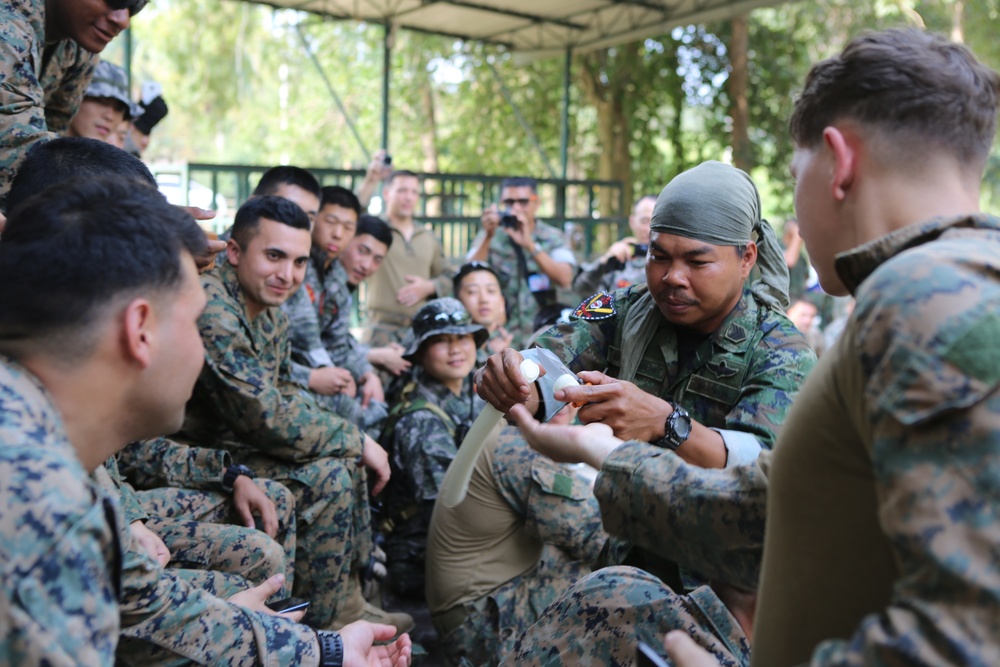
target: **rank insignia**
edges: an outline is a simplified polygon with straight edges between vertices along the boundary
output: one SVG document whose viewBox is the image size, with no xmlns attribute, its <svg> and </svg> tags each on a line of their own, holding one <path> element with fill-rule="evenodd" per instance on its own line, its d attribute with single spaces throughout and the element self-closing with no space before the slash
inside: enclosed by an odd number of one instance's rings
<svg viewBox="0 0 1000 667">
<path fill-rule="evenodd" d="M 601 320 L 613 317 L 616 313 L 614 306 L 614 295 L 606 292 L 599 292 L 580 304 L 573 313 L 573 317 L 577 319 L 588 320 Z"/>
</svg>

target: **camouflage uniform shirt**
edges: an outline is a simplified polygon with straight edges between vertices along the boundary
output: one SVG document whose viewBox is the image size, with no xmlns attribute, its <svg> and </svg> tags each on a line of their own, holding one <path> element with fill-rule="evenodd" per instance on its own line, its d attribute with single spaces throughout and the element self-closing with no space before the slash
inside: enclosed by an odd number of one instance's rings
<svg viewBox="0 0 1000 667">
<path fill-rule="evenodd" d="M 14 175 L 31 144 L 39 140 L 50 139 L 65 131 L 79 107 L 99 57 L 84 50 L 71 39 L 47 44 L 45 37 L 45 0 L 0 0 L 0 100 L 0 211 L 6 210 L 5 202 Z"/>
<path fill-rule="evenodd" d="M 209 303 L 199 321 L 206 352 L 206 364 L 196 385 L 180 437 L 181 441 L 205 444 L 210 443 L 228 450 L 242 463 L 255 455 L 292 463 L 308 461 L 321 457 L 360 456 L 363 436 L 356 427 L 322 409 L 307 391 L 291 380 L 290 357 L 286 318 L 279 308 L 268 308 L 252 321 L 247 314 L 246 304 L 233 267 L 227 263 L 201 276 Z"/>
<path fill-rule="evenodd" d="M 390 571 L 397 588 L 401 593 L 422 595 L 424 587 L 424 569 L 427 534 L 435 500 L 448 467 L 456 455 L 462 438 L 485 404 L 472 389 L 471 375 L 465 380 L 461 394 L 456 396 L 452 391 L 417 368 L 414 372 L 412 383 L 403 390 L 400 399 L 391 412 L 383 437 L 386 449 L 390 454 L 391 480 L 386 491 L 385 516 L 392 521 L 392 529 L 387 536 L 386 550 Z"/>
<path fill-rule="evenodd" d="M 89 479 L 68 439 L 62 421 L 47 392 L 27 370 L 5 357 L 0 357 L 0 558 L 3 575 L 0 605 L 0 663 L 8 665 L 33 664 L 64 665 L 112 665 L 119 632 L 118 600 L 121 571 L 121 552 L 117 531 L 125 525 L 115 502 Z"/>
<path fill-rule="evenodd" d="M 767 531 L 754 643 L 753 664 L 777 665 L 811 661 L 812 665 L 911 664 L 1000 665 L 1000 417 L 1000 273 L 1000 218 L 976 216 L 910 225 L 837 257 L 836 270 L 858 301 L 841 338 L 823 357 L 796 400 L 772 457 Z"/>
<path fill-rule="evenodd" d="M 539 299 L 546 305 L 558 302 L 556 286 L 531 257 L 524 253 L 525 267 L 521 268 L 517 252 L 519 248 L 505 232 L 499 230 L 489 244 L 488 264 L 499 274 L 502 292 L 505 299 L 508 317 L 505 327 L 514 337 L 512 347 L 519 350 L 534 332 L 534 319 L 540 308 Z M 536 249 L 544 252 L 556 261 L 568 263 L 575 266 L 576 260 L 562 233 L 553 226 L 537 221 L 534 234 Z M 481 231 L 470 247 L 477 248 L 485 241 L 485 233 Z"/>
<path fill-rule="evenodd" d="M 356 381 L 374 369 L 367 359 L 369 348 L 354 338 L 349 329 L 350 317 L 353 306 L 353 296 L 347 281 L 347 274 L 337 260 L 326 268 L 323 255 L 314 250 L 302 287 L 282 307 L 289 319 L 289 335 L 292 347 L 293 379 L 307 387 L 310 369 L 332 366 L 348 369 Z"/>
</svg>

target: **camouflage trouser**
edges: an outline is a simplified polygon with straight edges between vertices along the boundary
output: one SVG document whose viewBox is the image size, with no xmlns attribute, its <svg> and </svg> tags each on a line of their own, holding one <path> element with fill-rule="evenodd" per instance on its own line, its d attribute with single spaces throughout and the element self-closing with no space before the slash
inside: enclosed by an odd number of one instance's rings
<svg viewBox="0 0 1000 667">
<path fill-rule="evenodd" d="M 538 618 L 549 604 L 553 602 L 575 582 L 591 571 L 587 564 L 572 560 L 557 548 L 547 544 L 538 566 L 527 574 L 516 577 L 488 595 L 462 606 L 465 618 L 460 625 L 442 634 L 442 642 L 449 664 L 466 666 L 471 665 L 483 666 L 496 664 L 513 650 L 515 642 Z M 440 617 L 435 616 L 435 625 L 441 635 Z"/>
<path fill-rule="evenodd" d="M 689 633 L 699 645 L 711 652 L 724 667 L 748 667 L 750 663 L 750 641 L 736 620 L 711 588 L 703 586 L 686 595 L 678 595 L 650 574 L 634 568 L 615 567 L 599 570 L 581 580 L 544 612 L 541 618 L 519 639 L 504 664 L 541 666 L 571 664 L 583 666 L 634 665 L 637 642 L 643 640 L 663 656 L 663 637 L 670 630 L 678 629 Z"/>
<path fill-rule="evenodd" d="M 480 599 L 465 605 L 465 619 L 453 630 L 436 615 L 436 627 L 446 630 L 442 642 L 452 664 L 494 665 L 510 653 L 518 637 L 539 618 L 543 611 L 581 577 L 591 572 L 590 566 L 608 537 L 602 526 L 599 505 L 592 492 L 589 479 L 578 470 L 555 463 L 528 447 L 514 427 L 506 427 L 493 454 L 492 474 L 498 490 L 513 511 L 525 519 L 524 529 L 545 543 L 538 566 L 529 573 L 516 577 Z"/>
<path fill-rule="evenodd" d="M 347 601 L 349 593 L 348 580 L 357 576 L 361 567 L 366 566 L 373 550 L 366 470 L 362 464 L 354 459 L 322 458 L 299 464 L 282 462 L 256 455 L 248 455 L 245 463 L 259 476 L 279 481 L 291 491 L 295 499 L 297 528 L 297 553 L 293 594 L 311 602 L 306 622 L 316 627 L 329 627 Z"/>
<path fill-rule="evenodd" d="M 234 574 L 256 586 L 275 573 L 285 573 L 287 590 L 292 590 L 294 573 L 291 566 L 295 558 L 296 536 L 294 499 L 290 491 L 279 483 L 268 480 L 255 480 L 275 504 L 279 525 L 276 541 L 262 531 L 233 523 L 242 521 L 233 508 L 231 494 L 166 487 L 136 492 L 142 506 L 150 516 L 146 526 L 162 539 L 171 552 L 169 567 L 182 569 L 181 577 L 221 597 L 227 597 L 248 587 L 246 581 L 217 574 Z"/>
</svg>

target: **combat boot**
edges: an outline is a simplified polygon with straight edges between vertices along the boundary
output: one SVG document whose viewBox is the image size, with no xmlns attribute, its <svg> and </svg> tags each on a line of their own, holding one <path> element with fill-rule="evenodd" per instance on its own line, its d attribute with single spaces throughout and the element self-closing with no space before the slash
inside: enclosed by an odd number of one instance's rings
<svg viewBox="0 0 1000 667">
<path fill-rule="evenodd" d="M 396 636 L 411 631 L 415 625 L 413 618 L 408 614 L 397 612 L 388 612 L 368 603 L 364 598 L 358 577 L 355 573 L 350 579 L 348 597 L 341 612 L 330 626 L 330 630 L 338 630 L 350 623 L 360 620 L 394 626 L 397 631 Z"/>
</svg>

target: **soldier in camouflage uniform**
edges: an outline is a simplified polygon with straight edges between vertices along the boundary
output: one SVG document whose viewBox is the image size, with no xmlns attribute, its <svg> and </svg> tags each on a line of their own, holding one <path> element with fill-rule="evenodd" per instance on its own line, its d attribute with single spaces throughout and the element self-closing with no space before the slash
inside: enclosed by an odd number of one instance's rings
<svg viewBox="0 0 1000 667">
<path fill-rule="evenodd" d="M 574 279 L 573 288 L 582 298 L 602 291 L 608 292 L 646 282 L 645 267 L 649 241 L 651 216 L 657 197 L 653 195 L 645 195 L 637 201 L 629 218 L 629 226 L 633 234 L 614 243 L 603 255 L 584 265 Z"/>
<path fill-rule="evenodd" d="M 413 340 L 403 356 L 415 364 L 412 376 L 391 410 L 382 441 L 390 456 L 392 479 L 387 488 L 381 530 L 387 537 L 385 548 L 392 587 L 398 595 L 423 599 L 426 540 L 432 512 L 445 473 L 465 435 L 484 405 L 473 390 L 471 379 L 476 349 L 486 340 L 486 329 L 473 322 L 459 300 L 447 297 L 432 300 L 417 312 L 413 320 Z"/>
<path fill-rule="evenodd" d="M 101 52 L 113 36 L 128 27 L 130 18 L 145 5 L 145 0 L 115 0 L 88 3 L 84 6 L 72 0 L 6 0 L 0 4 L 0 47 L 2 51 L 0 71 L 0 212 L 6 210 L 6 199 L 13 177 L 31 144 L 66 131 L 81 102 Z"/>
<path fill-rule="evenodd" d="M 318 627 L 338 626 L 366 615 L 406 629 L 413 624 L 407 615 L 388 615 L 367 605 L 361 595 L 358 577 L 373 551 L 365 467 L 374 471 L 373 490 L 378 493 L 390 474 L 385 452 L 356 427 L 319 406 L 309 392 L 291 380 L 287 319 L 278 307 L 302 282 L 310 245 L 309 221 L 302 209 L 283 198 L 266 196 L 251 199 L 239 209 L 227 249 L 227 262 L 202 277 L 209 303 L 199 322 L 206 349 L 206 363 L 190 401 L 184 427 L 174 438 L 181 442 L 226 450 L 260 477 L 272 478 L 288 487 L 296 497 L 298 556 L 295 563 L 295 594 L 311 600 L 310 617 Z"/>
<path fill-rule="evenodd" d="M 503 181 L 501 191 L 501 202 L 507 214 L 508 226 L 501 225 L 502 217 L 496 206 L 492 206 L 482 215 L 482 229 L 473 242 L 466 259 L 489 263 L 499 274 L 507 309 L 508 320 L 506 328 L 513 337 L 512 347 L 519 349 L 533 332 L 534 317 L 540 308 L 558 302 L 558 288 L 570 288 L 577 261 L 560 230 L 537 220 L 535 216 L 539 206 L 536 181 L 530 178 L 510 178 Z"/>
<path fill-rule="evenodd" d="M 323 188 L 319 213 L 312 229 L 313 242 L 310 260 L 302 286 L 282 307 L 289 319 L 289 336 L 291 341 L 293 378 L 314 392 L 320 404 L 376 437 L 387 412 L 381 380 L 368 360 L 369 348 L 359 343 L 348 330 L 353 300 L 344 269 L 337 261 L 338 254 L 354 239 L 361 208 L 356 196 L 344 187 L 330 186 Z"/>
<path fill-rule="evenodd" d="M 663 490 L 677 471 L 693 476 L 689 501 L 673 496 L 653 513 L 662 532 L 673 533 L 671 504 L 713 526 L 699 541 L 760 549 L 766 501 L 767 533 L 753 643 L 754 665 L 996 664 L 1000 658 L 1000 578 L 996 573 L 1000 527 L 997 505 L 996 459 L 1000 443 L 1000 362 L 987 352 L 1000 336 L 1000 284 L 994 267 L 1000 251 L 1000 220 L 977 212 L 980 182 L 996 129 L 1000 76 L 977 61 L 965 47 L 917 30 L 894 30 L 858 37 L 838 56 L 814 66 L 792 116 L 791 129 L 796 147 L 791 170 L 796 180 L 796 208 L 803 235 L 824 290 L 833 294 L 852 293 L 858 302 L 843 335 L 825 355 L 797 398 L 773 451 L 755 465 L 719 472 L 693 470 L 667 454 L 633 471 L 637 480 L 618 480 L 617 486 L 645 492 L 639 478 L 655 472 L 648 491 Z M 683 667 L 716 664 L 680 633 L 671 633 L 666 646 Z M 610 467 L 628 471 L 629 458 L 610 441 L 582 447 Z M 589 610 L 567 610 L 584 623 L 619 603 L 593 599 Z M 531 631 L 529 641 L 543 653 L 548 641 Z M 567 443 L 567 433 L 554 434 L 549 444 Z M 622 496 L 621 508 L 637 506 Z"/>
<path fill-rule="evenodd" d="M 580 577 L 588 573 L 607 538 L 601 524 L 600 511 L 592 490 L 592 473 L 555 463 L 530 449 L 515 428 L 500 424 L 490 437 L 473 470 L 466 499 L 453 509 L 436 503 L 428 537 L 427 596 L 433 619 L 451 664 L 494 665 L 510 652 L 517 637 L 537 620 L 542 611 Z M 553 417 L 553 422 L 568 423 L 576 412 L 569 406 Z"/>
</svg>

